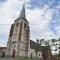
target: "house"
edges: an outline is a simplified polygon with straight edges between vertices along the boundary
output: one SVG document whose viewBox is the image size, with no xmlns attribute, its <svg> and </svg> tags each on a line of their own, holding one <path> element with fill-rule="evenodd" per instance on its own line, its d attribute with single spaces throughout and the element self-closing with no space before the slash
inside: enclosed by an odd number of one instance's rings
<svg viewBox="0 0 60 60">
<path fill-rule="evenodd" d="M 4 57 L 2 56 L 5 55 L 6 47 L 0 47 L 0 57 Z"/>
</svg>

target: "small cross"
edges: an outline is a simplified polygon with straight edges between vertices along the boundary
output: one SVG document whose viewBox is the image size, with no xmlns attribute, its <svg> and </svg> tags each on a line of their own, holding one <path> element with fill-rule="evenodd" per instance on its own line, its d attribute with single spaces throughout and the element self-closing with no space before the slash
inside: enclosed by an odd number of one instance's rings
<svg viewBox="0 0 60 60">
<path fill-rule="evenodd" d="M 24 0 L 24 4 L 25 4 L 25 0 Z"/>
</svg>

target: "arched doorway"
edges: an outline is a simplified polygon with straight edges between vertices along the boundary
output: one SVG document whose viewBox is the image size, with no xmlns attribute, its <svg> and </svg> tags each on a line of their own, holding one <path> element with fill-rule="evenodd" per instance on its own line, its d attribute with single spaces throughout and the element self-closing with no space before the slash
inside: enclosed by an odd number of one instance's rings
<svg viewBox="0 0 60 60">
<path fill-rule="evenodd" d="M 13 57 L 15 57 L 15 53 L 16 53 L 15 49 L 13 49 L 12 56 Z"/>
</svg>

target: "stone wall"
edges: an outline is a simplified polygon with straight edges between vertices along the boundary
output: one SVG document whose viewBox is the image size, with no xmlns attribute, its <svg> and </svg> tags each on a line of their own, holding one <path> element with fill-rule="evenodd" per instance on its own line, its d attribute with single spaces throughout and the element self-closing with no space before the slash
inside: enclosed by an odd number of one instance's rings
<svg viewBox="0 0 60 60">
<path fill-rule="evenodd" d="M 27 56 L 31 57 L 31 54 L 34 59 L 36 57 L 36 53 L 34 49 L 30 49 L 29 51 L 29 55 Z M 38 54 L 38 58 L 42 58 L 42 52 L 39 51 Z"/>
</svg>

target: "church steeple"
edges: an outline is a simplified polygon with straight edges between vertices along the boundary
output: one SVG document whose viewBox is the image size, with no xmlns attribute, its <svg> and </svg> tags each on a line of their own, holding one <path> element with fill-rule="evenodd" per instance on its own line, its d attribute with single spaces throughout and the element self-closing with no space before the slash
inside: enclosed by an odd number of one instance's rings
<svg viewBox="0 0 60 60">
<path fill-rule="evenodd" d="M 25 8 L 25 4 L 23 4 L 23 6 L 19 16 L 19 18 L 23 18 L 26 19 Z"/>
</svg>

